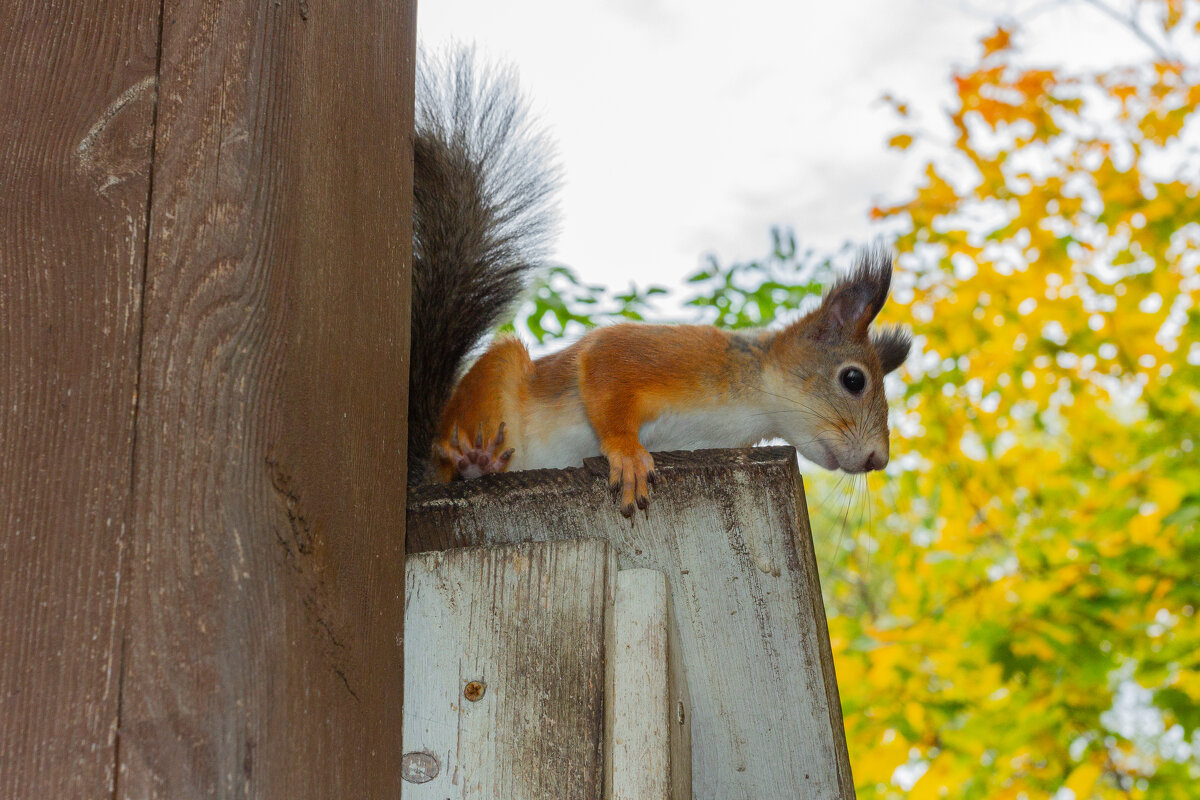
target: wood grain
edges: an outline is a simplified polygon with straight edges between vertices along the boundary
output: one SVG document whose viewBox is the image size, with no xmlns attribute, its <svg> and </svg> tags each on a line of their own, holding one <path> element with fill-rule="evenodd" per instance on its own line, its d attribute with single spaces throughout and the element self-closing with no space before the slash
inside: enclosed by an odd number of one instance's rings
<svg viewBox="0 0 1200 800">
<path fill-rule="evenodd" d="M 583 468 L 509 473 L 477 480 L 417 489 L 410 494 L 407 536 L 412 552 L 497 543 L 604 536 L 615 549 L 619 569 L 648 568 L 665 573 L 679 626 L 680 645 L 692 707 L 692 787 L 699 800 L 786 797 L 847 800 L 854 797 L 838 694 L 803 491 L 792 448 L 753 449 L 653 455 L 660 478 L 648 515 L 637 515 L 632 524 L 620 516 L 606 486 L 608 471 L 603 459 L 589 459 Z"/>
<path fill-rule="evenodd" d="M 545 800 L 600 800 L 603 792 L 603 725 L 606 678 L 606 646 L 616 575 L 611 550 L 604 541 L 594 539 L 429 553 L 410 558 L 407 567 L 406 652 L 404 740 L 407 753 L 404 797 L 410 800 Z"/>
<path fill-rule="evenodd" d="M 667 584 L 663 573 L 644 568 L 619 571 L 613 612 L 615 636 L 609 664 L 614 676 L 608 702 L 611 748 L 610 776 L 611 796 L 616 800 L 691 800 L 690 732 L 691 714 L 678 653 L 669 646 L 676 623 L 671 617 Z"/>
<path fill-rule="evenodd" d="M 0 731 L 0 798 L 95 798 L 112 796 L 121 668 L 120 596 L 126 571 L 141 292 L 144 268 L 160 0 L 112 0 L 100 13 L 93 3 L 10 0 L 0 4 Z"/>
<path fill-rule="evenodd" d="M 400 786 L 401 658 L 408 270 L 410 243 L 413 5 L 389 0 L 333 4 L 315 0 L 167 0 L 164 9 L 134 479 L 133 531 L 125 567 L 129 590 L 118 795 L 132 797 L 395 798 Z"/>
</svg>

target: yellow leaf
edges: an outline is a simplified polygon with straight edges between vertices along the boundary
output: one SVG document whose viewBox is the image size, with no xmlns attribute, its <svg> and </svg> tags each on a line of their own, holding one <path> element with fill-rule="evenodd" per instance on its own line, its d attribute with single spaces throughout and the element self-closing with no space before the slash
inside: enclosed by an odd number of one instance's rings
<svg viewBox="0 0 1200 800">
<path fill-rule="evenodd" d="M 949 787 L 947 785 L 948 767 L 946 758 L 938 758 L 914 785 L 908 796 L 908 800 L 935 800 L 945 795 Z"/>
<path fill-rule="evenodd" d="M 890 741 L 875 744 L 870 750 L 870 756 L 861 760 L 855 764 L 855 777 L 860 781 L 875 783 L 889 783 L 896 768 L 908 761 L 910 745 L 904 738 L 892 731 Z"/>
<path fill-rule="evenodd" d="M 905 705 L 904 715 L 906 720 L 910 726 L 917 730 L 922 730 L 926 725 L 926 715 L 924 706 L 918 703 L 910 702 Z"/>
<path fill-rule="evenodd" d="M 1092 795 L 1096 785 L 1103 772 L 1100 767 L 1091 763 L 1085 763 L 1073 770 L 1065 784 L 1065 788 L 1073 790 L 1076 800 L 1088 800 Z"/>
<path fill-rule="evenodd" d="M 1099 444 L 1089 449 L 1088 454 L 1092 461 L 1098 466 L 1107 470 L 1113 470 L 1119 466 L 1120 461 L 1109 445 L 1105 444 Z"/>
<path fill-rule="evenodd" d="M 1200 703 L 1200 671 L 1194 670 L 1181 670 L 1177 675 L 1172 685 L 1194 698 L 1199 705 Z"/>
<path fill-rule="evenodd" d="M 1131 519 L 1129 531 L 1131 540 L 1138 544 L 1153 546 L 1160 535 L 1162 526 L 1161 519 L 1158 514 L 1146 515 L 1140 514 Z"/>
<path fill-rule="evenodd" d="M 900 150 L 906 150 L 913 142 L 913 136 L 906 134 L 896 134 L 889 139 L 887 143 L 889 147 Z"/>
<path fill-rule="evenodd" d="M 1182 482 L 1166 477 L 1157 477 L 1150 480 L 1146 497 L 1147 500 L 1156 504 L 1160 514 L 1165 515 L 1169 514 L 1178 508 L 1187 491 L 1186 487 Z"/>
</svg>

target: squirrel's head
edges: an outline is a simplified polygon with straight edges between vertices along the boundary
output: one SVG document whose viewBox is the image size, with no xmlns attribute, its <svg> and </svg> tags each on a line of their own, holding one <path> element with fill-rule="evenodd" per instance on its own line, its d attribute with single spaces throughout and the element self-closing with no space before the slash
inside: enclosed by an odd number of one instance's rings
<svg viewBox="0 0 1200 800">
<path fill-rule="evenodd" d="M 901 366 L 908 354 L 912 338 L 907 330 L 893 326 L 871 332 L 871 324 L 887 299 L 892 275 L 891 253 L 877 248 L 861 251 L 854 269 L 828 289 L 819 307 L 777 334 L 771 343 L 764 376 L 767 390 L 779 405 L 773 414 L 777 434 L 797 448 L 806 458 L 826 468 L 853 473 L 882 469 L 889 461 L 889 434 L 883 376 Z"/>
</svg>

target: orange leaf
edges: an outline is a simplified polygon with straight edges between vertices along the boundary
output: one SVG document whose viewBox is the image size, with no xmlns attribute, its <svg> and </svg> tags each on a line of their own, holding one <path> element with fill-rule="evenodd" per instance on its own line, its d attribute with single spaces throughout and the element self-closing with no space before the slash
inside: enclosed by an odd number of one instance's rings
<svg viewBox="0 0 1200 800">
<path fill-rule="evenodd" d="M 1167 13 L 1164 25 L 1166 31 L 1172 30 L 1182 19 L 1184 12 L 1184 0 L 1167 0 Z"/>
<path fill-rule="evenodd" d="M 1008 49 L 1011 45 L 1011 35 L 1012 31 L 1002 26 L 998 26 L 994 33 L 982 39 L 981 42 L 984 48 L 983 58 L 986 59 L 995 54 Z"/>
<path fill-rule="evenodd" d="M 913 144 L 914 137 L 909 134 L 902 133 L 892 136 L 887 143 L 889 147 L 900 150 L 905 150 Z"/>
<path fill-rule="evenodd" d="M 1110 93 L 1124 104 L 1130 98 L 1137 94 L 1137 87 L 1126 84 L 1118 84 L 1110 87 Z"/>
</svg>

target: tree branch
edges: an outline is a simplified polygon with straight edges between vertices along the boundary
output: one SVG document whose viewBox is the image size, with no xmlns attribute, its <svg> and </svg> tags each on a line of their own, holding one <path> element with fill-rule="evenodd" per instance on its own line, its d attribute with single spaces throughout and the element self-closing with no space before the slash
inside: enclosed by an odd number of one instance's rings
<svg viewBox="0 0 1200 800">
<path fill-rule="evenodd" d="M 1150 48 L 1158 58 L 1163 61 L 1179 63 L 1181 59 L 1177 54 L 1169 52 L 1158 42 L 1154 40 L 1138 22 L 1133 11 L 1127 16 L 1099 0 L 1081 0 L 1086 4 L 1094 8 L 1126 28 Z"/>
</svg>

